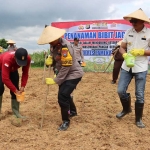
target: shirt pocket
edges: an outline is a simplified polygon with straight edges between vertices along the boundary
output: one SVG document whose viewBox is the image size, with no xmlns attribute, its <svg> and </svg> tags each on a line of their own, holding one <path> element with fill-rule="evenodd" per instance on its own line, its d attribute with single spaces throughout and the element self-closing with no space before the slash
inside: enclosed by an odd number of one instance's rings
<svg viewBox="0 0 150 150">
<path fill-rule="evenodd" d="M 141 39 L 140 44 L 140 48 L 147 49 L 150 44 L 150 41 L 148 39 L 142 40 L 144 39 Z"/>
<path fill-rule="evenodd" d="M 134 48 L 134 37 L 128 37 L 127 42 L 127 46 L 129 50 L 130 50 Z"/>
</svg>

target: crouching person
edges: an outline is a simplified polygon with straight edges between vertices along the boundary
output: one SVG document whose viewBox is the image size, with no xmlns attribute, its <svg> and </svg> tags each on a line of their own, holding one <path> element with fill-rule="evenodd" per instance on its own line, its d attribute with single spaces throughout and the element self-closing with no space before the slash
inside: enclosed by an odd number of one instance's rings
<svg viewBox="0 0 150 150">
<path fill-rule="evenodd" d="M 5 85 L 10 89 L 11 99 L 11 103 L 12 111 L 15 116 L 14 124 L 12 121 L 12 124 L 18 126 L 16 123 L 17 123 L 17 118 L 24 118 L 19 112 L 19 103 L 16 98 L 16 94 L 20 95 L 23 92 L 26 85 L 28 79 L 28 75 L 30 64 L 31 59 L 26 49 L 22 48 L 19 48 L 15 51 L 9 51 L 4 53 L 0 55 L 0 120 L 4 118 L 4 116 L 1 112 L 2 104 L 2 99 L 4 91 L 4 85 Z M 21 66 L 22 68 L 22 75 L 21 82 L 21 86 L 19 89 L 19 76 L 16 76 L 13 72 L 17 71 Z"/>
<path fill-rule="evenodd" d="M 58 129 L 59 130 L 67 130 L 70 124 L 70 112 L 72 117 L 76 115 L 77 115 L 76 108 L 72 98 L 71 99 L 71 94 L 74 90 L 79 82 L 80 82 L 83 75 L 83 71 L 79 64 L 76 60 L 75 52 L 69 41 L 66 40 L 60 37 L 64 36 L 65 30 L 57 28 L 50 26 L 46 26 L 38 41 L 38 44 L 50 44 L 53 48 L 52 55 L 51 59 L 55 62 L 55 66 L 54 67 L 58 70 L 57 75 L 54 79 L 50 78 L 49 79 L 49 84 L 58 84 L 59 88 L 58 95 L 58 102 L 61 109 L 61 111 L 62 123 Z"/>
</svg>

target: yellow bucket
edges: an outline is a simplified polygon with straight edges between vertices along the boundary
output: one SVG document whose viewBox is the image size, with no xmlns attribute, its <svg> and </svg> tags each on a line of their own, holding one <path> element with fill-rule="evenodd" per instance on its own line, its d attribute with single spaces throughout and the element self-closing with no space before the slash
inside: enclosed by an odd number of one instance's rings
<svg viewBox="0 0 150 150">
<path fill-rule="evenodd" d="M 126 66 L 130 68 L 134 67 L 135 61 L 135 57 L 133 55 L 129 54 L 128 55 L 127 59 L 125 59 L 126 65 Z"/>
<path fill-rule="evenodd" d="M 19 95 L 20 94 L 16 94 L 17 101 L 19 102 L 23 102 L 25 98 L 25 92 L 23 92 Z"/>
</svg>

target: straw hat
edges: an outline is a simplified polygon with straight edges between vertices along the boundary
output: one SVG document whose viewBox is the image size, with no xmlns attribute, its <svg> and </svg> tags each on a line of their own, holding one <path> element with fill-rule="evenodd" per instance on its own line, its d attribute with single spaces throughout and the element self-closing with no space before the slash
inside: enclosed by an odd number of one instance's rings
<svg viewBox="0 0 150 150">
<path fill-rule="evenodd" d="M 6 43 L 10 44 L 14 44 L 16 43 L 12 40 L 10 40 Z"/>
<path fill-rule="evenodd" d="M 60 29 L 55 27 L 49 26 L 45 26 L 45 27 L 37 43 L 40 45 L 45 44 L 49 44 L 49 43 L 58 39 L 64 35 L 66 31 L 64 29 Z"/>
<path fill-rule="evenodd" d="M 122 42 L 122 40 L 118 42 L 118 43 L 116 44 L 120 46 Z"/>
<path fill-rule="evenodd" d="M 130 20 L 133 18 L 137 19 L 142 20 L 147 23 L 150 23 L 150 19 L 149 19 L 141 8 L 136 11 L 128 15 L 123 17 L 124 19 L 129 21 Z"/>
</svg>

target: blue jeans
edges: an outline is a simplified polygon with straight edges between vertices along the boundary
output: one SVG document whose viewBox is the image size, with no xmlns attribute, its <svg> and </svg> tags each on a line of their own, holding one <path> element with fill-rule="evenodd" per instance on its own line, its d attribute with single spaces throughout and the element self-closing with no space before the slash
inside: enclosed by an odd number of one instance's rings
<svg viewBox="0 0 150 150">
<path fill-rule="evenodd" d="M 132 73 L 130 70 L 129 72 L 123 69 L 121 69 L 120 77 L 118 85 L 118 91 L 117 91 L 120 98 L 121 99 L 126 99 L 128 96 L 126 92 L 131 81 L 134 76 L 135 79 L 135 89 L 136 103 L 144 103 L 144 94 L 146 81 L 147 71 L 136 73 Z"/>
</svg>

